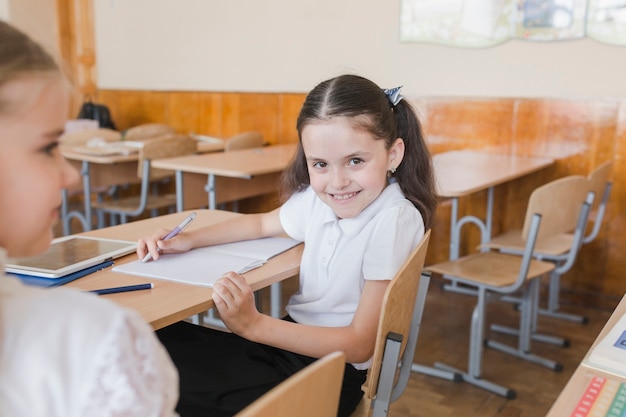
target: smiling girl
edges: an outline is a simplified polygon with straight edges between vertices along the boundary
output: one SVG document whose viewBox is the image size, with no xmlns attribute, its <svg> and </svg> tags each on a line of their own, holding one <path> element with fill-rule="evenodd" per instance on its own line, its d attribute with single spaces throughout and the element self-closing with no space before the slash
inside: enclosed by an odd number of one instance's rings
<svg viewBox="0 0 626 417">
<path fill-rule="evenodd" d="M 245 215 L 227 222 L 180 234 L 164 242 L 165 230 L 139 241 L 138 256 L 142 259 L 148 251 L 156 261 L 161 253 L 174 253 L 214 244 L 286 234 L 305 243 L 301 264 L 299 289 L 290 299 L 286 308 L 288 315 L 281 320 L 262 314 L 256 308 L 252 291 L 242 276 L 233 272 L 226 273 L 213 287 L 213 299 L 222 319 L 232 333 L 226 333 L 182 322 L 157 332 L 179 369 L 181 380 L 181 397 L 177 409 L 183 417 L 232 415 L 277 384 L 315 360 L 333 351 L 344 351 L 347 360 L 338 416 L 349 416 L 362 397 L 361 386 L 365 379 L 374 349 L 379 315 L 387 285 L 422 238 L 431 221 L 436 202 L 430 155 L 426 147 L 419 122 L 409 103 L 398 94 L 398 88 L 386 92 L 367 79 L 353 75 L 344 75 L 322 82 L 308 94 L 297 121 L 299 140 L 296 156 L 283 177 L 285 203 L 269 213 Z"/>
</svg>

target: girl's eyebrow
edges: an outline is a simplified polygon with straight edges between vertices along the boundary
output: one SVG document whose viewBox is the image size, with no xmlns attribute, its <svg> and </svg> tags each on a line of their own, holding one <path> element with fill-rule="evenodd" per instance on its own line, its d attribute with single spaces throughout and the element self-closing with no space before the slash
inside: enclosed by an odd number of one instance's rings
<svg viewBox="0 0 626 417">
<path fill-rule="evenodd" d="M 42 138 L 49 141 L 55 141 L 59 139 L 64 132 L 64 129 L 60 128 L 61 129 L 56 129 L 46 132 L 42 133 Z"/>
</svg>

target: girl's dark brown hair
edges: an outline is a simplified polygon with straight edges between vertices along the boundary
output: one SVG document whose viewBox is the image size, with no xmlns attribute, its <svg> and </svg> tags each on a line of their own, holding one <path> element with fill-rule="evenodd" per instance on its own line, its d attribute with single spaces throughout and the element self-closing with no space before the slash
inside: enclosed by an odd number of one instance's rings
<svg viewBox="0 0 626 417">
<path fill-rule="evenodd" d="M 405 145 L 404 159 L 393 175 L 405 195 L 421 213 L 426 227 L 430 227 L 437 203 L 434 177 L 430 153 L 425 143 L 421 125 L 411 105 L 404 99 L 393 107 L 381 88 L 366 78 L 355 75 L 341 75 L 318 84 L 307 96 L 297 119 L 297 128 L 299 139 L 296 156 L 283 174 L 281 195 L 284 200 L 294 193 L 302 190 L 310 184 L 306 161 L 302 145 L 302 130 L 308 123 L 326 120 L 339 116 L 352 117 L 355 124 L 386 143 L 389 150 L 396 138 L 403 138 Z"/>
</svg>

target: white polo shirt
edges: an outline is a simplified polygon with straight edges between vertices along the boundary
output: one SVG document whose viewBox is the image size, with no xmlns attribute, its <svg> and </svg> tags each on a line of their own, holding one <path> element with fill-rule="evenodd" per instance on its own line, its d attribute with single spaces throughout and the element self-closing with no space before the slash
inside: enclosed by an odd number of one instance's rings
<svg viewBox="0 0 626 417">
<path fill-rule="evenodd" d="M 389 184 L 377 199 L 355 218 L 338 219 L 330 207 L 320 200 L 311 187 L 292 196 L 281 208 L 280 217 L 283 228 L 290 237 L 305 242 L 301 265 L 299 291 L 291 297 L 286 308 L 289 315 L 299 323 L 331 327 L 349 326 L 356 311 L 366 280 L 391 280 L 424 235 L 424 224 L 421 214 L 410 201 L 405 198 L 398 184 Z"/>
</svg>

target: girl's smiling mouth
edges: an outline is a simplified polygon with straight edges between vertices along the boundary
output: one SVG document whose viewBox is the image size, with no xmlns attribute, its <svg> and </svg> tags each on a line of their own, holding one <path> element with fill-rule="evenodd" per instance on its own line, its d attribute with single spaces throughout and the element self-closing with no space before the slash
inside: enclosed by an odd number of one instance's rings
<svg viewBox="0 0 626 417">
<path fill-rule="evenodd" d="M 351 192 L 353 193 L 343 194 L 330 194 L 330 195 L 333 199 L 341 201 L 350 199 L 358 194 L 358 192 Z"/>
</svg>

